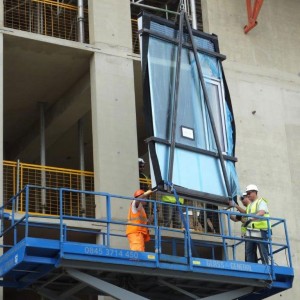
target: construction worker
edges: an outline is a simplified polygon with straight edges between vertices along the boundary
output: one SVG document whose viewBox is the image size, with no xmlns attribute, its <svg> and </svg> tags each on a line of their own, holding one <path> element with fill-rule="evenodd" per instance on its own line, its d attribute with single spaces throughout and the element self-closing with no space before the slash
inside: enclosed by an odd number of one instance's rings
<svg viewBox="0 0 300 300">
<path fill-rule="evenodd" d="M 201 210 L 199 215 L 198 220 L 201 225 L 201 226 L 205 227 L 205 222 L 208 224 L 207 231 L 216 234 L 219 227 L 219 217 L 217 211 L 216 213 L 212 211 L 207 211 Z M 208 203 L 204 205 L 205 210 L 206 209 L 218 211 L 218 206 L 212 204 L 208 204 Z"/>
<path fill-rule="evenodd" d="M 145 251 L 145 242 L 148 242 L 150 239 L 149 231 L 147 227 L 139 226 L 140 223 L 144 225 L 148 224 L 147 216 L 143 206 L 146 202 L 141 200 L 146 198 L 152 194 L 151 190 L 145 191 L 140 189 L 134 192 L 134 198 L 138 198 L 131 202 L 130 207 L 128 213 L 128 222 L 136 225 L 127 225 L 126 231 L 126 235 L 129 241 L 130 249 L 134 251 Z"/>
<path fill-rule="evenodd" d="M 250 201 L 248 198 L 247 193 L 243 193 L 240 199 L 242 203 L 245 208 L 242 207 L 237 204 L 234 203 L 232 206 L 234 206 L 239 212 L 244 214 L 248 213 L 250 206 L 249 207 Z M 244 237 L 245 237 L 247 229 L 246 228 L 244 225 L 246 223 L 247 219 L 247 217 L 238 215 L 231 215 L 230 218 L 232 221 L 237 222 L 241 222 L 241 236 Z M 246 250 L 248 241 L 245 241 L 245 261 L 246 259 Z M 257 260 L 257 254 L 255 259 Z"/>
<path fill-rule="evenodd" d="M 142 158 L 138 158 L 139 170 L 139 177 L 140 189 L 146 191 L 150 189 L 151 189 L 150 180 L 148 176 L 144 173 L 145 163 L 145 162 Z M 146 212 L 146 213 L 148 216 L 151 212 L 152 207 L 152 203 L 146 202 L 145 203 L 144 208 Z"/>
<path fill-rule="evenodd" d="M 248 198 L 247 193 L 243 193 L 243 194 L 240 198 L 241 201 L 245 208 L 242 207 L 235 203 L 232 206 L 236 208 L 239 212 L 244 214 L 248 213 L 247 210 L 248 205 L 250 204 L 250 200 Z M 247 217 L 243 217 L 239 215 L 231 215 L 230 218 L 232 221 L 237 222 L 242 222 L 242 226 L 247 220 Z M 241 230 L 242 232 L 242 236 L 244 236 L 246 232 L 246 229 L 243 225 Z"/>
<path fill-rule="evenodd" d="M 148 176 L 144 173 L 145 163 L 145 162 L 142 158 L 138 158 L 139 170 L 140 188 L 142 190 L 148 190 L 150 188 L 149 184 L 149 180 Z"/>
<path fill-rule="evenodd" d="M 244 223 L 244 227 L 246 227 L 246 229 L 251 235 L 251 230 L 256 230 L 261 232 L 259 237 L 266 241 L 268 240 L 268 224 L 267 220 L 259 219 L 255 218 L 255 215 L 260 216 L 269 217 L 269 212 L 266 199 L 262 198 L 258 198 L 258 189 L 256 185 L 251 184 L 246 187 L 246 192 L 250 203 L 247 208 L 247 214 L 249 214 L 248 220 Z M 264 243 L 261 243 L 253 241 L 248 241 L 245 246 L 246 250 L 246 262 L 253 262 L 257 263 L 257 246 L 261 256 L 262 263 L 267 265 L 268 261 L 268 244 Z"/>
<path fill-rule="evenodd" d="M 170 195 L 163 195 L 161 199 L 161 201 L 166 203 L 162 205 L 163 223 L 163 227 L 171 227 L 171 223 L 173 228 L 182 228 L 182 224 L 181 219 L 179 208 L 177 204 L 176 199 L 174 196 Z M 184 199 L 180 197 L 179 198 L 179 203 L 182 204 L 184 203 Z"/>
<path fill-rule="evenodd" d="M 250 205 L 250 200 L 248 198 L 247 193 L 243 193 L 243 194 L 240 199 L 245 208 L 244 208 L 240 206 L 236 203 L 233 201 L 231 201 L 231 206 L 236 208 L 241 214 L 246 214 L 247 212 L 247 208 L 249 203 Z M 233 215 L 229 218 L 233 221 L 237 222 L 242 221 L 240 222 L 244 223 L 248 220 L 243 219 L 243 217 L 238 215 L 237 216 L 233 216 Z"/>
</svg>

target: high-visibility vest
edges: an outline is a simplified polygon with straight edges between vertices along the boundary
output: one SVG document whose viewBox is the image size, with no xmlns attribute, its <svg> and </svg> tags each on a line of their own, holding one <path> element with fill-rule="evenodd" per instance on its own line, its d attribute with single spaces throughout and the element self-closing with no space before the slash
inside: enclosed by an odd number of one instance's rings
<svg viewBox="0 0 300 300">
<path fill-rule="evenodd" d="M 244 223 L 245 222 L 247 221 L 247 217 L 243 216 L 242 219 L 241 231 L 242 235 L 245 235 L 247 231 L 247 229 L 244 225 L 243 227 Z M 246 208 L 246 214 L 249 214 L 250 212 L 249 213 L 250 209 L 250 204 L 248 204 Z"/>
<path fill-rule="evenodd" d="M 176 198 L 174 196 L 164 195 L 163 195 L 161 199 L 163 202 L 174 203 L 175 205 L 176 201 Z M 180 197 L 179 196 L 179 200 L 180 204 L 183 204 L 184 203 L 184 199 Z"/>
<path fill-rule="evenodd" d="M 132 203 L 134 202 L 131 202 L 128 213 L 128 223 L 138 224 L 142 224 L 146 225 L 148 221 L 146 213 L 143 207 L 144 206 L 142 206 L 138 208 L 136 213 L 133 213 L 132 210 Z M 126 235 L 133 233 L 137 233 L 140 232 L 146 235 L 149 235 L 149 232 L 147 227 L 138 226 L 134 225 L 127 225 L 126 230 Z"/>
<path fill-rule="evenodd" d="M 248 228 L 260 229 L 267 230 L 268 228 L 268 224 L 267 220 L 257 219 L 259 220 L 252 221 L 248 226 Z M 249 204 L 247 208 L 250 206 L 249 213 L 252 214 L 256 214 L 258 211 L 259 203 L 260 205 L 261 201 L 265 201 L 267 204 L 267 200 L 263 198 L 261 198 L 256 200 L 251 204 Z M 264 217 L 270 217 L 269 212 L 264 213 Z"/>
</svg>

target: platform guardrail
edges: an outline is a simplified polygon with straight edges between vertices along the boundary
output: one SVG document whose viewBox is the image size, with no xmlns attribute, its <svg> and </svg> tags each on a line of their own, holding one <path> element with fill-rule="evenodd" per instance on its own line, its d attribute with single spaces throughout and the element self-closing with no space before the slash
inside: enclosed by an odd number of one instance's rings
<svg viewBox="0 0 300 300">
<path fill-rule="evenodd" d="M 25 237 L 32 237 L 32 229 L 37 227 L 52 228 L 59 232 L 59 238 L 61 245 L 69 240 L 69 235 L 73 232 L 83 233 L 87 232 L 95 236 L 95 243 L 114 248 L 116 244 L 123 245 L 127 249 L 125 230 L 128 223 L 126 217 L 128 209 L 133 198 L 99 192 L 84 191 L 62 188 L 43 188 L 36 186 L 26 185 L 18 194 L 14 196 L 0 209 L 1 221 L 1 236 L 13 235 L 12 243 L 3 247 L 12 247 Z M 218 211 L 185 205 L 167 204 L 160 201 L 144 199 L 153 206 L 153 222 L 148 225 L 138 225 L 149 228 L 151 235 L 151 240 L 148 252 L 157 253 L 157 266 L 162 258 L 177 263 L 188 264 L 192 267 L 195 262 L 195 258 L 201 258 L 206 246 L 210 254 L 209 259 L 227 262 L 238 261 L 237 252 L 238 247 L 242 247 L 248 239 L 233 230 L 233 224 L 229 217 L 238 213 L 224 210 Z M 283 218 L 271 218 L 256 217 L 260 219 L 266 219 L 270 227 L 268 240 L 250 238 L 253 242 L 269 244 L 269 256 L 270 276 L 274 278 L 273 267 L 277 265 L 292 267 L 292 262 L 286 222 Z M 55 216 L 46 215 L 42 216 L 31 213 L 29 204 L 30 200 L 30 193 L 42 190 L 56 192 L 59 200 L 59 214 Z M 98 211 L 95 217 L 88 217 L 72 216 L 66 208 L 65 203 L 73 195 L 84 195 L 95 198 Z M 206 233 L 190 229 L 188 216 L 196 210 L 200 213 L 216 213 L 220 215 L 220 233 Z M 180 206 L 183 228 L 171 228 L 158 225 L 158 212 L 156 208 L 160 205 L 168 205 L 172 207 Z M 69 221 L 79 222 L 87 222 L 93 224 L 95 229 L 93 229 L 70 225 Z M 17 201 L 22 194 L 25 200 L 25 210 L 21 213 L 16 210 Z M 279 253 L 286 253 L 286 263 L 283 264 L 282 256 L 277 260 Z M 120 214 L 123 209 L 126 213 Z"/>
</svg>

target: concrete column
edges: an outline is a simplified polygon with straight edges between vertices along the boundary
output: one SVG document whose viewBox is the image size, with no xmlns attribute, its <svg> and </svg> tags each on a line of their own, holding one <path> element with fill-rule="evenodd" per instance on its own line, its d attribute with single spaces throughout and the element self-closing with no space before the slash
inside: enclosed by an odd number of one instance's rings
<svg viewBox="0 0 300 300">
<path fill-rule="evenodd" d="M 137 147 L 137 138 L 133 66 L 133 61 L 125 56 L 132 53 L 131 35 L 130 6 L 130 1 L 108 0 L 89 0 L 90 40 L 97 48 L 106 49 L 107 54 L 96 52 L 92 58 L 90 66 L 92 119 L 94 164 L 95 178 L 95 190 L 127 196 L 131 196 L 138 186 Z M 126 220 L 129 205 L 129 201 L 121 200 L 117 201 L 113 200 L 112 218 Z M 105 199 L 96 199 L 96 217 L 106 217 Z M 119 233 L 125 233 L 125 226 L 118 226 Z M 123 249 L 127 244 L 126 239 L 121 239 Z"/>
<path fill-rule="evenodd" d="M 4 25 L 4 8 L 3 1 L 4 0 L 0 1 L 0 27 L 3 27 Z"/>
<path fill-rule="evenodd" d="M 85 158 L 84 139 L 84 120 L 81 118 L 78 122 L 78 136 L 79 156 L 79 166 L 81 171 L 85 171 Z M 86 215 L 86 196 L 85 194 L 81 194 L 81 214 L 84 218 Z M 80 178 L 81 183 L 80 188 L 80 189 L 84 191 L 85 189 L 85 176 L 82 174 Z"/>
<path fill-rule="evenodd" d="M 106 44 L 110 46 L 125 47 L 124 51 L 132 52 L 131 25 L 130 5 L 129 1 L 109 0 L 103 0 L 99 1 L 95 0 L 88 0 L 89 10 L 89 27 L 90 43 L 96 45 L 102 44 Z"/>
</svg>

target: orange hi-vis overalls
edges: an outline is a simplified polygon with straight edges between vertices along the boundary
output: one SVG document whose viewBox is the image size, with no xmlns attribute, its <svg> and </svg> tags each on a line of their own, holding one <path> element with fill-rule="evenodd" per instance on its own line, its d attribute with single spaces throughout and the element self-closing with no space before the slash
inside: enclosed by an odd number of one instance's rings
<svg viewBox="0 0 300 300">
<path fill-rule="evenodd" d="M 150 239 L 149 231 L 147 227 L 138 226 L 138 223 L 139 224 L 143 224 L 146 225 L 148 221 L 146 213 L 141 203 L 137 209 L 137 213 L 132 213 L 132 207 L 133 203 L 132 201 L 128 212 L 128 222 L 136 225 L 127 225 L 126 232 L 127 237 L 129 241 L 130 249 L 134 251 L 145 251 L 145 242 L 149 241 Z"/>
</svg>

